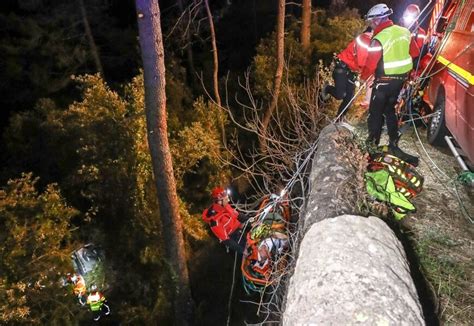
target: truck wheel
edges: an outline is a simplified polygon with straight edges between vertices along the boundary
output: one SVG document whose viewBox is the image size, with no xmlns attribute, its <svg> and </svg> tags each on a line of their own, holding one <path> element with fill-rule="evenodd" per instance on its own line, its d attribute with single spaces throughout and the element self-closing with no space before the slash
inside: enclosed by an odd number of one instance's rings
<svg viewBox="0 0 474 326">
<path fill-rule="evenodd" d="M 445 97 L 443 93 L 440 93 L 437 98 L 433 110 L 434 115 L 431 118 L 428 125 L 427 134 L 427 139 L 430 144 L 435 145 L 442 146 L 446 144 L 444 138 L 448 133 L 445 122 Z"/>
</svg>

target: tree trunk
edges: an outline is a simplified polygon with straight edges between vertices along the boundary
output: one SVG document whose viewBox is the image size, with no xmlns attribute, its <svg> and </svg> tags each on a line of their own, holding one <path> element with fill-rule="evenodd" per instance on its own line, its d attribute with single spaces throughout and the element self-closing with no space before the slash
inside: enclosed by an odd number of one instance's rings
<svg viewBox="0 0 474 326">
<path fill-rule="evenodd" d="M 302 23 L 300 36 L 300 40 L 302 45 L 303 51 L 307 52 L 309 48 L 310 44 L 310 39 L 311 17 L 311 0 L 303 0 L 302 5 Z"/>
<path fill-rule="evenodd" d="M 78 0 L 81 13 L 86 35 L 92 55 L 97 70 L 100 74 L 103 79 L 105 79 L 104 73 L 99 54 L 99 52 L 93 37 L 88 19 L 86 9 L 83 0 Z"/>
<path fill-rule="evenodd" d="M 274 79 L 273 95 L 272 100 L 269 106 L 262 119 L 262 129 L 260 132 L 259 142 L 261 152 L 266 152 L 266 141 L 265 137 L 270 121 L 272 115 L 277 105 L 280 92 L 284 65 L 284 36 L 285 8 L 285 0 L 279 0 L 278 3 L 277 30 L 276 36 L 277 46 L 277 66 Z"/>
<path fill-rule="evenodd" d="M 218 55 L 216 43 L 216 39 L 213 20 L 211 11 L 210 10 L 209 4 L 208 0 L 204 0 L 205 5 L 208 18 L 211 36 L 212 49 L 213 55 L 213 63 L 214 67 L 213 72 L 213 84 L 215 99 L 218 105 L 221 106 L 221 101 L 219 93 L 218 80 Z"/>
<path fill-rule="evenodd" d="M 221 100 L 219 92 L 219 88 L 218 71 L 219 68 L 218 63 L 218 53 L 217 49 L 215 32 L 212 14 L 210 9 L 208 0 L 204 0 L 206 10 L 209 22 L 210 31 L 211 35 L 212 50 L 213 54 L 213 67 L 214 65 L 213 74 L 213 84 L 215 100 L 220 110 L 221 106 Z M 220 124 L 222 140 L 225 145 L 226 143 L 225 126 L 221 118 Z"/>
<path fill-rule="evenodd" d="M 188 325 L 192 322 L 193 304 L 190 289 L 189 278 L 185 254 L 184 240 L 182 230 L 182 222 L 178 209 L 178 200 L 167 133 L 164 52 L 160 21 L 160 12 L 158 1 L 150 0 L 135 0 L 138 20 L 139 34 L 144 73 L 145 99 L 145 106 L 148 136 L 149 143 L 163 229 L 163 235 L 165 246 L 165 253 L 171 268 L 171 272 L 175 283 L 173 285 L 174 293 L 173 304 L 174 302 L 175 325 Z"/>
</svg>

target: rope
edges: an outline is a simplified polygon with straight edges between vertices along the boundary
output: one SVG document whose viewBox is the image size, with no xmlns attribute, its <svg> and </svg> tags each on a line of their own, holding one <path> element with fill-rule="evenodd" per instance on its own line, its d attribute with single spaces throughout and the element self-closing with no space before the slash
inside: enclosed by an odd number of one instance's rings
<svg viewBox="0 0 474 326">
<path fill-rule="evenodd" d="M 422 141 L 415 123 L 412 123 L 417 139 L 424 152 L 426 156 L 432 164 L 435 169 L 438 170 L 443 177 L 449 180 L 450 183 L 454 181 L 454 190 L 447 187 L 446 183 L 442 181 L 440 177 L 434 173 L 433 174 L 442 186 L 447 189 L 449 193 L 455 197 L 459 204 L 462 215 L 466 217 L 471 223 L 474 223 L 463 202 L 458 192 L 457 185 L 457 180 L 450 177 L 437 165 L 427 151 Z M 410 88 L 407 94 L 407 98 L 406 105 L 408 106 L 409 114 L 412 119 L 409 121 L 414 121 L 413 116 L 411 109 L 412 99 L 412 91 Z"/>
<path fill-rule="evenodd" d="M 432 117 L 433 116 L 437 114 L 438 113 L 431 113 L 431 114 L 420 116 L 419 114 L 415 114 L 419 117 L 417 118 L 413 118 L 414 114 L 409 114 L 408 116 L 412 117 L 411 118 L 407 120 L 403 120 L 399 122 L 403 124 L 409 122 L 420 120 L 421 120 Z"/>
<path fill-rule="evenodd" d="M 228 315 L 226 325 L 229 326 L 230 324 L 232 309 L 232 301 L 233 293 L 235 282 L 235 274 L 237 262 L 237 252 L 235 252 L 234 257 L 234 264 L 233 271 L 231 288 L 229 296 L 228 307 Z"/>
<path fill-rule="evenodd" d="M 282 195 L 279 196 L 270 201 L 263 209 L 259 217 L 258 221 L 264 218 L 266 214 L 282 200 L 283 194 L 289 192 L 300 176 L 300 174 L 310 161 L 318 146 L 319 138 L 306 150 L 300 153 L 302 155 L 306 154 L 304 161 L 300 164 L 282 191 Z M 435 168 L 445 177 L 451 180 L 447 174 L 441 170 L 428 153 L 422 142 L 416 127 L 414 121 L 429 117 L 435 114 L 435 113 L 428 115 L 424 117 L 414 118 L 411 109 L 411 90 L 407 94 L 409 95 L 407 105 L 409 105 L 410 119 L 402 122 L 412 121 L 414 127 L 415 133 L 422 148 L 428 158 Z M 363 89 L 365 89 L 371 80 L 369 77 L 358 89 L 344 108 L 330 123 L 334 125 L 350 106 Z M 227 325 L 230 325 L 231 309 L 231 304 L 235 279 L 235 274 L 237 257 L 237 253 L 235 253 L 234 262 L 234 268 L 232 285 L 228 305 L 228 309 L 229 313 L 227 321 Z M 452 29 L 448 29 L 436 52 L 438 53 L 445 46 L 447 37 L 451 33 Z M 429 78 L 443 69 L 445 69 L 450 65 L 447 65 L 438 71 L 430 75 L 417 77 L 417 82 Z M 457 55 L 455 59 L 469 49 L 472 45 L 472 43 L 467 46 Z M 464 210 L 465 208 L 457 191 L 457 188 L 455 188 L 458 200 Z M 259 294 L 261 294 L 258 311 L 259 313 L 262 303 L 264 291 Z M 422 12 L 433 2 L 431 0 L 425 7 Z M 246 227 L 250 220 L 247 220 L 244 227 Z M 419 64 L 418 60 L 416 71 L 418 70 Z M 464 6 L 464 0 L 463 1 L 460 7 Z M 423 20 L 427 18 L 427 13 L 423 19 Z M 471 222 L 473 221 L 467 213 Z M 240 243 L 243 233 L 239 240 Z M 422 50 L 426 45 L 424 43 Z M 442 184 L 446 187 L 446 184 Z"/>
<path fill-rule="evenodd" d="M 458 187 L 458 180 L 456 180 L 454 184 L 455 186 L 454 188 L 456 196 L 460 205 L 461 209 L 461 210 L 466 218 L 470 221 L 471 224 L 474 224 L 474 220 L 473 219 L 467 210 L 459 194 Z"/>
<path fill-rule="evenodd" d="M 369 82 L 369 80 L 372 78 L 368 78 L 368 80 L 363 83 L 348 103 L 344 108 L 331 123 L 331 124 L 335 124 L 339 119 L 345 112 L 350 106 L 358 95 L 363 89 L 365 89 Z"/>
<path fill-rule="evenodd" d="M 429 74 L 430 75 L 422 76 L 418 77 L 417 80 L 423 80 L 428 79 L 432 77 L 442 71 L 448 68 L 452 64 L 454 64 L 454 61 L 462 55 L 469 49 L 471 48 L 474 43 L 474 41 L 470 43 L 460 52 L 447 64 L 442 67 L 436 71 Z M 433 56 L 433 60 L 436 60 L 436 58 L 437 57 Z"/>
</svg>

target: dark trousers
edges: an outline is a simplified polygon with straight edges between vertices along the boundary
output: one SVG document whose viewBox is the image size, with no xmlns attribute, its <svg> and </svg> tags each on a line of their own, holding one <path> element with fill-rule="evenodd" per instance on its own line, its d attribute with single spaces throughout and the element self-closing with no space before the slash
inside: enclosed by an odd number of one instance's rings
<svg viewBox="0 0 474 326">
<path fill-rule="evenodd" d="M 225 245 L 230 249 L 240 254 L 243 254 L 246 246 L 246 235 L 243 229 L 238 229 L 229 235 L 229 239 L 226 240 L 222 242 Z"/>
<path fill-rule="evenodd" d="M 398 97 L 404 82 L 404 78 L 399 79 L 375 80 L 373 87 L 369 108 L 368 123 L 368 137 L 367 142 L 373 143 L 379 145 L 383 124 L 385 118 L 389 136 L 390 144 L 396 145 L 398 138 L 398 123 L 395 111 L 395 107 Z"/>
<path fill-rule="evenodd" d="M 94 311 L 92 311 L 93 315 L 93 317 L 94 321 L 98 321 L 102 316 L 110 314 L 110 309 L 108 305 L 104 303 L 101 307 L 100 310 Z"/>
<path fill-rule="evenodd" d="M 335 86 L 327 86 L 326 91 L 338 100 L 342 100 L 338 110 L 337 117 L 342 113 L 341 117 L 345 115 L 348 110 L 347 106 L 351 100 L 354 94 L 355 88 L 354 82 L 356 77 L 355 73 L 354 73 L 343 63 L 337 62 L 332 74 Z"/>
</svg>

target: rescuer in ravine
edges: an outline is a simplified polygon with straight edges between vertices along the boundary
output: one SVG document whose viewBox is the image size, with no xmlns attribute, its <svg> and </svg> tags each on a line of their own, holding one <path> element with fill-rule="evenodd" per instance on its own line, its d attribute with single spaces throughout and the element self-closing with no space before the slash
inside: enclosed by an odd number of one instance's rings
<svg viewBox="0 0 474 326">
<path fill-rule="evenodd" d="M 215 187 L 212 192 L 211 195 L 213 202 L 211 206 L 203 211 L 202 216 L 204 222 L 208 223 L 215 236 L 225 245 L 229 248 L 241 254 L 244 254 L 246 236 L 243 233 L 244 224 L 249 218 L 249 216 L 239 212 L 230 205 L 228 191 L 221 187 Z"/>
</svg>

